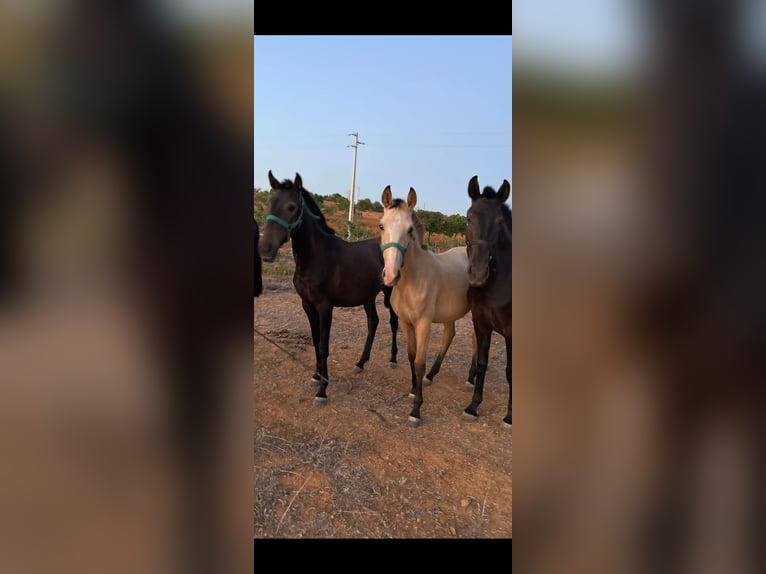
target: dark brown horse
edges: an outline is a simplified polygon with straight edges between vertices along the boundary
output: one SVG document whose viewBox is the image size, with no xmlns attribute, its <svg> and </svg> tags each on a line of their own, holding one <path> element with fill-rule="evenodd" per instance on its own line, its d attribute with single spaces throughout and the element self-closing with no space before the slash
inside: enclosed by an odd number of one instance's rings
<svg viewBox="0 0 766 574">
<path fill-rule="evenodd" d="M 367 337 L 362 354 L 354 370 L 361 371 L 368 360 L 379 320 L 376 305 L 376 297 L 383 290 L 384 304 L 389 309 L 392 338 L 390 366 L 396 367 L 398 318 L 390 304 L 391 288 L 384 288 L 382 281 L 383 261 L 379 238 L 348 242 L 335 235 L 309 192 L 303 187 L 301 177 L 297 173 L 294 181 L 287 179 L 280 183 L 269 170 L 269 181 L 275 193 L 270 200 L 269 209 L 259 247 L 260 254 L 265 262 L 274 262 L 279 247 L 291 239 L 295 266 L 293 284 L 302 301 L 303 308 L 309 320 L 316 357 L 316 371 L 312 379 L 320 384 L 314 400 L 325 402 L 328 381 L 327 359 L 329 355 L 329 339 L 334 307 L 348 307 L 363 306 L 367 317 Z"/>
<path fill-rule="evenodd" d="M 480 192 L 477 175 L 469 181 L 468 194 L 472 202 L 467 214 L 466 242 L 469 264 L 469 285 L 468 294 L 477 346 L 473 397 L 471 403 L 464 411 L 469 418 L 478 417 L 477 409 L 483 398 L 483 390 L 492 333 L 496 331 L 505 338 L 506 350 L 506 376 L 509 387 L 508 408 L 504 423 L 510 426 L 512 422 L 511 346 L 512 312 L 512 214 L 506 203 L 510 192 L 510 183 L 505 179 L 497 192 L 491 187 L 486 187 Z"/>
<path fill-rule="evenodd" d="M 263 293 L 262 270 L 262 262 L 258 248 L 259 244 L 259 226 L 256 220 L 254 220 L 254 297 L 258 297 Z"/>
</svg>

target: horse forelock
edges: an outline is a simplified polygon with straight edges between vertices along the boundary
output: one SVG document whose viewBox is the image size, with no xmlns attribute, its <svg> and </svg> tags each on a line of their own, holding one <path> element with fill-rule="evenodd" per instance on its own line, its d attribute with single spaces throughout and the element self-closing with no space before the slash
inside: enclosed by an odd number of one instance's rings
<svg viewBox="0 0 766 574">
<path fill-rule="evenodd" d="M 406 205 L 405 201 L 400 198 L 396 198 L 392 200 L 391 204 L 390 209 L 394 209 L 401 208 Z"/>
<path fill-rule="evenodd" d="M 510 209 L 506 203 L 502 202 L 500 205 L 502 214 L 506 224 L 510 227 L 512 223 L 512 214 Z M 483 191 L 480 197 L 487 199 L 499 199 L 499 193 L 491 186 L 486 186 Z"/>
</svg>

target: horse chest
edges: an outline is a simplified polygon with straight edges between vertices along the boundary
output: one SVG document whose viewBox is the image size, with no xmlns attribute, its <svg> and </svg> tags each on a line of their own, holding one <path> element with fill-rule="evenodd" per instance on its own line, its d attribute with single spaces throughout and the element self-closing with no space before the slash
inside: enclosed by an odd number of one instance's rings
<svg viewBox="0 0 766 574">
<path fill-rule="evenodd" d="M 469 296 L 471 311 L 474 318 L 487 326 L 492 328 L 503 336 L 509 337 L 511 334 L 511 328 L 512 306 L 510 294 L 491 292 L 483 292 L 472 288 L 469 292 Z"/>
<path fill-rule="evenodd" d="M 391 296 L 391 303 L 395 312 L 400 320 L 410 323 L 415 323 L 417 319 L 425 313 L 428 305 L 428 299 L 427 294 L 414 291 L 410 289 L 403 289 L 399 287 L 394 289 Z"/>
</svg>

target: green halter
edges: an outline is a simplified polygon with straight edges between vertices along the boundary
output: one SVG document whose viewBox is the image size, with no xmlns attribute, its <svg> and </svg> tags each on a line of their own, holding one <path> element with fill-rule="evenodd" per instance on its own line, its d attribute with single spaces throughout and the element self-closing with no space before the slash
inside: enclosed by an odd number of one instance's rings
<svg viewBox="0 0 766 574">
<path fill-rule="evenodd" d="M 402 267 L 404 266 L 404 262 L 406 254 L 408 248 L 401 245 L 401 244 L 394 242 L 390 242 L 380 246 L 383 253 L 387 249 L 392 247 L 398 249 L 402 254 Z"/>
</svg>

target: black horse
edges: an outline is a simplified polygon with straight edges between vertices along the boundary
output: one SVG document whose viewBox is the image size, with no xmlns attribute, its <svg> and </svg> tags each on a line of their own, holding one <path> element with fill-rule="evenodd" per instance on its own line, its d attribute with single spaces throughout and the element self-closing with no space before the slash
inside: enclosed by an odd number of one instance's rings
<svg viewBox="0 0 766 574">
<path fill-rule="evenodd" d="M 262 262 L 259 250 L 259 226 L 256 220 L 253 220 L 254 224 L 254 297 L 257 297 L 261 295 L 263 291 L 262 272 Z"/>
<path fill-rule="evenodd" d="M 507 425 L 512 425 L 511 343 L 512 315 L 512 214 L 506 203 L 510 192 L 510 183 L 505 179 L 497 192 L 489 185 L 480 193 L 478 179 L 475 175 L 469 182 L 468 193 L 472 203 L 467 213 L 466 243 L 469 262 L 469 287 L 468 294 L 477 346 L 475 365 L 474 390 L 471 403 L 464 411 L 471 419 L 478 416 L 477 409 L 483 398 L 483 390 L 492 333 L 496 331 L 505 338 L 506 350 L 506 376 L 509 387 L 508 410 L 503 422 Z"/>
<path fill-rule="evenodd" d="M 396 367 L 398 318 L 389 304 L 392 288 L 384 288 L 382 281 L 383 260 L 379 238 L 348 242 L 335 235 L 311 195 L 302 185 L 302 178 L 297 173 L 294 181 L 287 179 L 280 183 L 269 170 L 269 181 L 275 193 L 270 200 L 269 210 L 259 248 L 260 254 L 265 262 L 274 262 L 279 247 L 291 239 L 295 266 L 293 284 L 302 301 L 302 306 L 309 320 L 316 357 L 316 371 L 312 379 L 320 384 L 314 400 L 321 402 L 327 400 L 329 339 L 334 307 L 348 307 L 363 306 L 367 317 L 367 337 L 362 354 L 354 370 L 360 372 L 368 360 L 379 320 L 376 305 L 376 297 L 383 289 L 385 306 L 389 309 L 392 338 L 390 366 Z"/>
</svg>

